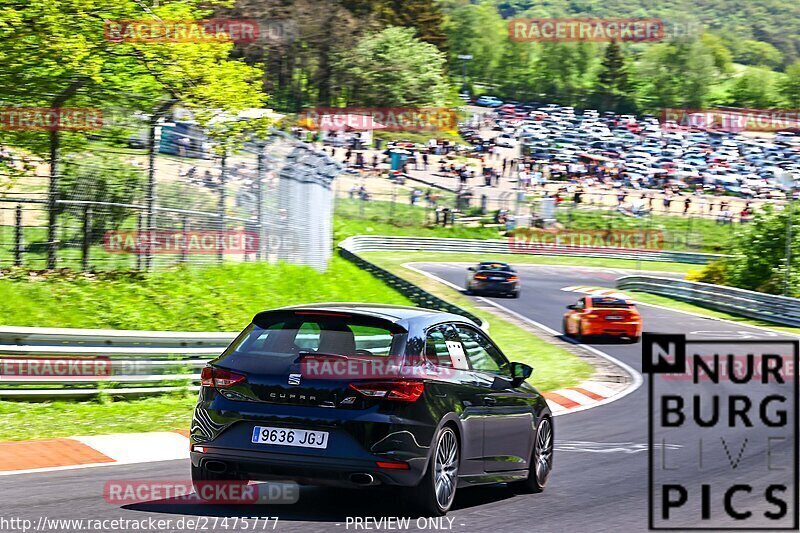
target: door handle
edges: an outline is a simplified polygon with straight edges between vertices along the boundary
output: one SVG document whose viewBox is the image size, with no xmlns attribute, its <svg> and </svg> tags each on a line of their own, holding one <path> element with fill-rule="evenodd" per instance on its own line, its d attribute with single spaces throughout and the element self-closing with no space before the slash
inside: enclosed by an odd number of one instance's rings
<svg viewBox="0 0 800 533">
<path fill-rule="evenodd" d="M 492 406 L 496 404 L 497 402 L 496 398 L 495 398 L 491 396 L 485 396 L 483 399 L 486 406 Z"/>
</svg>

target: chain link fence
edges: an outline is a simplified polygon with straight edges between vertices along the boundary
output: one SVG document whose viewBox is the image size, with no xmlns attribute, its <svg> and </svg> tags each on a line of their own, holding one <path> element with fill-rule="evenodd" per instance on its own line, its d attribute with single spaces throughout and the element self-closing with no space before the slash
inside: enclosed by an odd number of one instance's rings
<svg viewBox="0 0 800 533">
<path fill-rule="evenodd" d="M 243 137 L 237 144 L 214 138 L 174 100 L 144 111 L 135 107 L 103 111 L 103 127 L 86 131 L 2 131 L 0 137 L 0 268 L 111 270 L 148 270 L 182 264 L 214 264 L 229 261 L 287 261 L 324 269 L 332 252 L 332 182 L 343 167 L 315 148 L 273 129 L 260 136 Z M 78 93 L 72 97 L 78 106 L 87 99 Z M 35 150 L 37 139 L 50 149 Z M 233 117 L 231 121 L 242 122 L 249 118 Z"/>
</svg>

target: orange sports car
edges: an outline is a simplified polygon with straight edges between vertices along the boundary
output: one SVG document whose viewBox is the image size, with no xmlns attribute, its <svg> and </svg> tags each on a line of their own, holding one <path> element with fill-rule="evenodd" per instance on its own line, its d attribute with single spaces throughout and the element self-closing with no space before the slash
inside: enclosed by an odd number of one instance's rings
<svg viewBox="0 0 800 533">
<path fill-rule="evenodd" d="M 612 297 L 585 296 L 579 299 L 577 303 L 566 307 L 570 310 L 563 316 L 563 334 L 582 340 L 591 336 L 610 336 L 627 338 L 632 343 L 638 342 L 642 329 L 642 319 L 634 304 L 628 300 Z"/>
</svg>

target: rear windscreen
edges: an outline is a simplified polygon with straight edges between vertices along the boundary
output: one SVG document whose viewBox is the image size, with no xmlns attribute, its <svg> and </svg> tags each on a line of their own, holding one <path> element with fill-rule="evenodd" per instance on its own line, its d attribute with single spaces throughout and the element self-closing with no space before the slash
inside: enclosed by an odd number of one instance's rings
<svg viewBox="0 0 800 533">
<path fill-rule="evenodd" d="M 246 372 L 283 372 L 289 365 L 300 362 L 300 357 L 309 354 L 325 354 L 358 358 L 369 357 L 387 357 L 391 355 L 401 355 L 405 339 L 405 331 L 389 322 L 364 316 L 337 314 L 324 314 L 281 312 L 272 314 L 260 315 L 237 338 L 220 357 L 218 362 L 227 367 L 236 368 Z"/>
<path fill-rule="evenodd" d="M 625 300 L 617 298 L 606 297 L 602 298 L 592 298 L 592 306 L 596 308 L 617 308 L 626 309 L 631 307 L 631 304 Z"/>
<path fill-rule="evenodd" d="M 479 265 L 479 269 L 482 270 L 494 271 L 511 272 L 512 270 L 508 265 L 500 263 L 483 263 Z"/>
</svg>

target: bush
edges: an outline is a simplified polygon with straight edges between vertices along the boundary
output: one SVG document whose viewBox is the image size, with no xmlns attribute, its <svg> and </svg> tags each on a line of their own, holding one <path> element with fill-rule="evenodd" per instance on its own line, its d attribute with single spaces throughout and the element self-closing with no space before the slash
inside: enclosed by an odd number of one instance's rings
<svg viewBox="0 0 800 533">
<path fill-rule="evenodd" d="M 767 205 L 763 212 L 757 214 L 752 222 L 743 225 L 735 232 L 730 249 L 730 257 L 721 261 L 719 265 L 709 265 L 702 276 L 701 282 L 707 279 L 721 279 L 725 284 L 745 289 L 777 294 L 783 293 L 786 264 L 786 236 L 789 213 L 787 209 L 778 211 Z M 792 262 L 796 267 L 800 246 L 800 225 L 794 216 L 792 220 Z M 790 295 L 800 295 L 800 278 L 793 275 L 790 278 Z"/>
<path fill-rule="evenodd" d="M 727 284 L 727 275 L 726 264 L 724 260 L 717 260 L 712 262 L 711 262 L 701 269 L 692 269 L 686 274 L 686 278 L 688 281 L 692 281 L 722 285 Z"/>
</svg>

